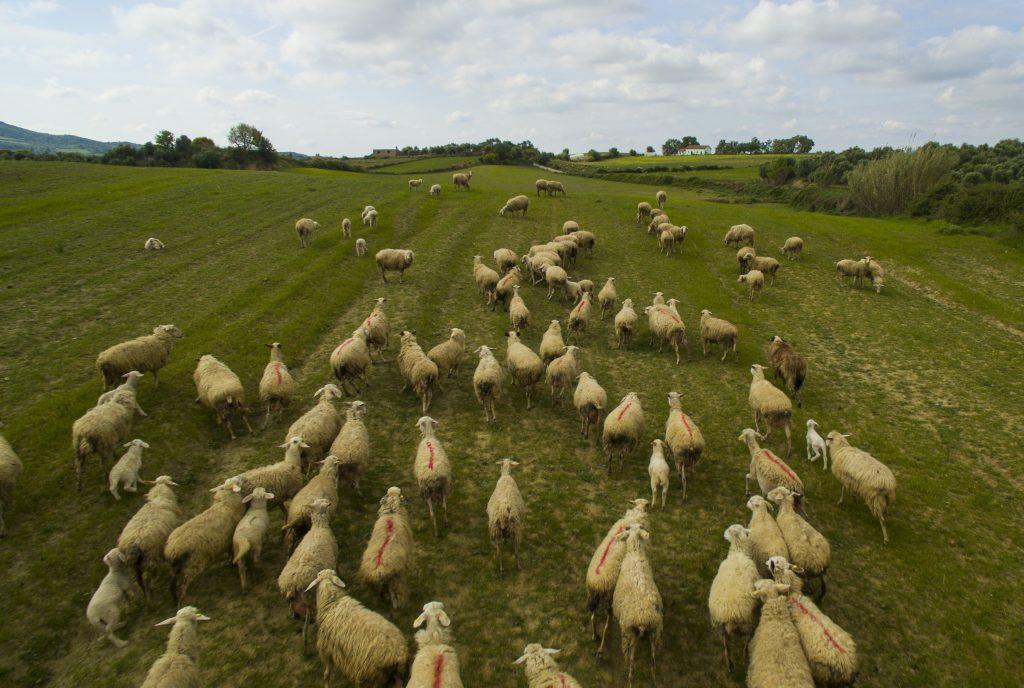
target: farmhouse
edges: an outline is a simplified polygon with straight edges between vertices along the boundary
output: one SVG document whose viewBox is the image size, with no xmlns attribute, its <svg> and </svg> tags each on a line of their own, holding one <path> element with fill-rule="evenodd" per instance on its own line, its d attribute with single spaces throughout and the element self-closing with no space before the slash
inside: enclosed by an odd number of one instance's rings
<svg viewBox="0 0 1024 688">
<path fill-rule="evenodd" d="M 688 145 L 676 152 L 676 155 L 708 155 L 713 153 L 712 147 L 708 145 Z"/>
<path fill-rule="evenodd" d="M 372 157 L 377 158 L 388 158 L 397 157 L 401 155 L 401 151 L 395 147 L 390 149 L 373 149 L 372 153 Z"/>
</svg>

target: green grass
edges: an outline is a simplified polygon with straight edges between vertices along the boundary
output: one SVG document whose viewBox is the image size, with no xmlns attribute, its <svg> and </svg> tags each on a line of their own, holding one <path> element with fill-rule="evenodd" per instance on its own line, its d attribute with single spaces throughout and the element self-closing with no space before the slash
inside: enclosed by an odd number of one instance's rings
<svg viewBox="0 0 1024 688">
<path fill-rule="evenodd" d="M 377 169 L 376 171 L 397 174 L 409 174 L 422 173 L 468 166 L 479 160 L 479 156 L 438 156 L 432 157 L 419 158 Z"/>
<path fill-rule="evenodd" d="M 175 611 L 165 593 L 131 616 L 124 651 L 104 646 L 83 616 L 89 597 L 105 572 L 100 560 L 142 497 L 113 502 L 93 460 L 81 495 L 73 491 L 70 426 L 102 390 L 92 362 L 100 349 L 170 321 L 185 330 L 157 389 L 144 379 L 139 401 L 149 414 L 134 429 L 149 445 L 143 475 L 172 474 L 189 514 L 206 507 L 209 487 L 240 469 L 277 460 L 286 426 L 310 405 L 312 392 L 330 379 L 327 355 L 385 294 L 393 330 L 412 329 L 429 348 L 454 325 L 467 330 L 469 348 L 488 343 L 503 360 L 506 316 L 486 309 L 471 282 L 471 256 L 551 238 L 570 217 L 598 235 L 597 253 L 572 272 L 597 282 L 616 275 L 619 293 L 643 306 L 657 289 L 679 299 L 693 349 L 698 310 L 707 307 L 740 326 L 739 362 L 693 357 L 679 366 L 647 345 L 645 327 L 631 352 L 610 348 L 610 323 L 595 320 L 583 340 L 583 364 L 615 399 L 638 390 L 647 412 L 646 444 L 620 473 L 606 478 L 599 448 L 578 438 L 574 411 L 544 401 L 529 413 L 519 390 L 507 391 L 489 428 L 468 383 L 473 362 L 430 408 L 456 469 L 450 531 L 435 541 L 412 477 L 419 403 L 402 387 L 393 363 L 374 367 L 367 396 L 373 460 L 359 496 L 344 488 L 334 529 L 341 547 L 340 572 L 355 597 L 384 612 L 382 602 L 352 577 L 374 519 L 376 500 L 393 483 L 408 493 L 418 551 L 410 601 L 392 617 L 407 633 L 422 603 L 439 598 L 450 611 L 466 684 L 501 688 L 524 685 L 512 662 L 528 641 L 562 648 L 561 665 L 588 686 L 623 685 L 625 673 L 614 635 L 608 659 L 595 660 L 586 627 L 584 573 L 591 551 L 631 498 L 648 493 L 647 445 L 663 428 L 666 391 L 678 389 L 709 444 L 684 503 L 673 484 L 667 511 L 652 514 L 654 572 L 665 601 L 665 642 L 659 658 L 662 686 L 742 685 L 742 670 L 727 675 L 707 621 L 707 590 L 726 548 L 724 527 L 748 519 L 742 485 L 748 457 L 735 436 L 750 423 L 747 369 L 772 334 L 785 335 L 810 359 L 803 407 L 795 412 L 796 451 L 791 463 L 805 481 L 810 517 L 834 547 L 826 611 L 856 638 L 862 657 L 861 686 L 1016 685 L 1024 672 L 1019 630 L 1024 622 L 1018 429 L 1022 415 L 1024 259 L 984 236 L 940 236 L 937 224 L 810 214 L 779 205 L 718 204 L 672 189 L 667 211 L 691 229 L 681 255 L 665 258 L 631 220 L 637 201 L 654 198 L 651 187 L 568 177 L 566 198 L 535 198 L 526 219 L 499 218 L 495 212 L 509 195 L 532 192 L 536 169 L 479 166 L 470 192 L 454 192 L 448 174 L 424 175 L 424 184 L 443 183 L 441 198 L 407 190 L 405 178 L 332 172 L 282 173 L 130 168 L 52 163 L 0 162 L 0 278 L 4 327 L 0 331 L 0 408 L 8 437 L 27 466 L 0 550 L 0 686 L 137 686 L 164 645 L 167 631 L 152 626 Z M 194 584 L 190 601 L 213 619 L 200 628 L 200 665 L 205 685 L 316 686 L 320 662 L 301 654 L 300 641 L 274 584 L 284 559 L 274 539 L 253 590 L 242 596 L 233 569 L 219 565 Z M 291 409 L 263 432 L 230 443 L 207 411 L 192 402 L 195 356 L 210 351 L 231 365 L 253 395 L 272 339 L 280 341 L 301 390 Z M 856 499 L 839 508 L 837 482 L 801 458 L 803 421 L 813 416 L 825 430 L 839 428 L 894 469 L 900 485 L 885 547 L 876 524 Z M 517 478 L 529 507 L 521 573 L 496 574 L 486 533 L 485 505 L 504 455 L 520 460 Z M 737 283 L 734 252 L 721 246 L 723 231 L 738 221 L 755 226 L 760 251 L 775 256 L 785 237 L 798 233 L 807 243 L 803 261 L 783 264 L 777 285 L 752 305 Z M 340 235 L 341 217 L 356 217 L 366 203 L 381 210 L 380 228 L 354 230 L 371 248 L 408 247 L 417 253 L 405 284 L 383 285 Z M 882 259 L 888 284 L 882 295 L 836 287 L 832 262 L 866 252 Z M 536 347 L 543 324 L 569 310 L 525 286 L 535 325 L 523 339 Z M 292 224 L 305 215 L 323 223 L 310 248 L 301 251 Z M 169 249 L 149 255 L 140 249 L 148 235 L 164 239 Z"/>
<path fill-rule="evenodd" d="M 694 176 L 704 179 L 724 181 L 749 181 L 758 179 L 758 166 L 781 157 L 798 157 L 800 156 L 777 154 L 751 155 L 730 155 L 658 156 L 627 156 L 582 164 L 594 168 L 599 168 L 611 171 L 635 171 L 639 169 L 668 167 L 668 172 L 678 171 L 687 176 Z M 686 167 L 715 166 L 721 169 L 701 170 L 688 170 Z"/>
</svg>

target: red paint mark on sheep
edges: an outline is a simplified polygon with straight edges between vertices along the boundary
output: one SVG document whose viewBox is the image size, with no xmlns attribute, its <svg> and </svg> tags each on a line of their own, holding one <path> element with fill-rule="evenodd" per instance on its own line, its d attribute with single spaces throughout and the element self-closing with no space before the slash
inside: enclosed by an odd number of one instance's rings
<svg viewBox="0 0 1024 688">
<path fill-rule="evenodd" d="M 681 320 L 671 309 L 666 306 L 659 306 L 658 308 L 659 312 L 669 316 L 676 322 L 681 322 Z"/>
<path fill-rule="evenodd" d="M 353 341 L 353 338 L 349 338 L 344 341 L 335 349 L 334 354 L 340 353 L 345 347 Z"/>
<path fill-rule="evenodd" d="M 688 433 L 691 438 L 693 437 L 693 432 L 686 415 L 680 411 L 680 418 L 684 425 Z"/>
<path fill-rule="evenodd" d="M 576 312 L 577 315 L 581 312 L 586 302 L 585 300 L 581 300 L 581 301 L 575 312 Z"/>
<path fill-rule="evenodd" d="M 390 543 L 394 534 L 394 520 L 389 518 L 386 523 L 386 536 L 375 557 L 375 568 L 379 568 L 382 564 L 383 555 L 386 548 Z"/>
<path fill-rule="evenodd" d="M 434 469 L 434 462 L 435 454 L 434 449 L 431 442 L 428 441 L 426 444 L 430 454 L 429 458 L 428 467 L 429 471 Z"/>
<path fill-rule="evenodd" d="M 612 547 L 615 543 L 618 535 L 619 535 L 624 531 L 625 527 L 620 525 L 613 536 L 609 541 L 604 550 L 601 558 L 598 564 L 595 568 L 595 575 L 599 575 L 600 571 L 608 556 Z"/>
<path fill-rule="evenodd" d="M 622 416 L 624 415 L 626 411 L 628 411 L 632 404 L 632 402 L 628 402 L 623 408 L 617 415 L 616 420 L 621 420 Z"/>
<path fill-rule="evenodd" d="M 558 676 L 560 680 L 561 686 L 561 688 L 567 688 L 568 685 L 567 682 L 565 675 L 560 673 Z"/>
<path fill-rule="evenodd" d="M 278 385 L 282 383 L 282 379 L 281 364 L 279 363 L 275 363 L 274 369 L 276 376 Z"/>
<path fill-rule="evenodd" d="M 845 654 L 847 651 L 832 635 L 822 620 L 796 598 L 791 596 L 790 603 L 797 607 L 801 612 L 815 622 L 821 629 L 825 637 L 838 652 Z"/>
<path fill-rule="evenodd" d="M 433 688 L 441 688 L 442 684 L 444 664 L 445 664 L 445 657 L 444 653 L 439 653 L 436 657 L 435 661 L 434 672 Z"/>
<path fill-rule="evenodd" d="M 791 479 L 797 479 L 796 475 L 786 464 L 776 457 L 774 455 L 770 450 L 764 450 L 764 455 L 773 463 L 777 466 Z"/>
</svg>

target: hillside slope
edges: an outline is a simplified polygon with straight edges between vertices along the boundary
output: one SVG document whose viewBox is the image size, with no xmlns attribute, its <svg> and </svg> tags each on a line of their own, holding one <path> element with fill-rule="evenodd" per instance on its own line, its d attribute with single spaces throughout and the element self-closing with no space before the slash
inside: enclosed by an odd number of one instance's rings
<svg viewBox="0 0 1024 688">
<path fill-rule="evenodd" d="M 134 146 L 139 145 L 126 142 L 104 142 L 73 135 L 59 135 L 37 132 L 5 123 L 0 121 L 0 149 L 15 150 L 30 150 L 36 152 L 74 152 L 84 154 L 101 154 L 119 145 L 127 144 Z"/>
</svg>

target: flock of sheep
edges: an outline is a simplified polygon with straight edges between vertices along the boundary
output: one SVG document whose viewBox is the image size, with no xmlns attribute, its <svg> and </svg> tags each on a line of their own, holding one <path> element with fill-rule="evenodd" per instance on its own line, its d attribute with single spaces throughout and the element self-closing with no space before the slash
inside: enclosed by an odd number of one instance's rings
<svg viewBox="0 0 1024 688">
<path fill-rule="evenodd" d="M 334 381 L 316 391 L 317 402 L 287 429 L 282 460 L 231 476 L 212 490 L 210 507 L 185 520 L 170 476 L 140 480 L 146 442 L 131 438 L 134 418 L 145 415 L 136 398 L 140 378 L 151 372 L 156 381 L 182 331 L 170 324 L 101 352 L 96 361 L 105 392 L 71 427 L 78 488 L 91 455 L 112 462 L 120 445 L 127 449 L 107 473 L 113 498 L 149 484 L 145 500 L 103 559 L 109 570 L 90 601 L 85 615 L 116 646 L 131 601 L 151 595 L 154 579 L 169 569 L 177 614 L 158 625 L 172 625 L 165 653 L 153 663 L 143 686 L 198 685 L 196 624 L 209 618 L 185 603 L 190 584 L 227 555 L 236 567 L 243 591 L 266 543 L 272 509 L 284 514 L 283 543 L 290 555 L 276 582 L 291 613 L 301 621 L 304 648 L 313 630 L 327 688 L 337 670 L 356 685 L 387 685 L 448 688 L 462 686 L 448 615 L 441 601 L 428 602 L 414 623 L 417 651 L 410 665 L 406 637 L 390 620 L 358 603 L 338 576 L 339 549 L 331 529 L 342 481 L 357 491 L 371 455 L 365 403 L 356 398 L 339 414 L 335 400 L 366 393 L 368 372 L 390 347 L 391 329 L 382 296 L 360 325 L 330 353 Z M 804 593 L 805 581 L 817 581 L 817 603 L 825 596 L 829 541 L 804 518 L 805 485 L 784 459 L 759 444 L 776 429 L 785 433 L 787 459 L 792 452 L 791 397 L 765 377 L 769 369 L 797 401 L 808 368 L 805 359 L 777 335 L 769 343 L 766 365 L 752 364 L 748 400 L 755 426 L 739 433 L 751 456 L 745 484 L 755 481 L 762 494 L 749 497 L 750 523 L 725 528 L 729 549 L 709 589 L 710 618 L 730 667 L 729 639 L 748 638 L 750 688 L 853 684 L 858 664 L 855 641 Z M 494 269 L 476 255 L 471 274 L 487 306 L 509 313 L 504 365 L 489 346 L 479 345 L 471 385 L 490 423 L 506 382 L 523 392 L 527 410 L 535 404 L 538 385 L 547 389 L 556 407 L 570 394 L 585 442 L 600 429 L 609 474 L 644 442 L 645 410 L 638 394 L 630 391 L 609 411 L 607 394 L 592 374 L 581 369 L 578 345 L 566 343 L 560 320 L 551 320 L 535 352 L 520 337 L 532 322 L 522 291 L 526 279 L 567 303 L 566 327 L 570 343 L 586 337 L 595 298 L 602 322 L 611 318 L 616 348 L 629 349 L 640 326 L 633 299 L 619 299 L 613 276 L 598 290 L 592 280 L 572 280 L 566 272 L 595 250 L 597 237 L 570 219 L 550 242 L 535 244 L 519 255 L 505 246 L 493 251 Z M 652 497 L 635 499 L 596 548 L 585 575 L 588 607 L 600 656 L 612 618 L 619 627 L 628 683 L 633 684 L 636 650 L 645 641 L 650 647 L 652 673 L 663 630 L 663 603 L 651 563 L 650 509 L 665 502 L 673 468 L 679 476 L 685 498 L 687 478 L 702 456 L 706 441 L 677 391 L 668 394 L 664 438 L 653 439 L 648 467 Z M 436 536 L 448 523 L 447 499 L 453 484 L 452 464 L 436 432 L 440 423 L 426 413 L 448 380 L 457 380 L 467 351 L 465 330 L 453 328 L 447 338 L 424 353 L 413 333 L 402 331 L 396 362 L 405 387 L 419 398 L 422 415 L 415 424 L 421 434 L 412 469 Z M 383 496 L 356 574 L 396 610 L 404 604 L 416 550 L 405 497 L 396 486 Z M 895 497 L 895 477 L 887 467 L 834 430 L 822 439 L 814 420 L 807 420 L 807 460 L 821 459 L 846 489 L 862 498 L 879 523 L 887 543 L 886 515 Z M 506 457 L 485 511 L 498 569 L 503 571 L 502 545 L 510 546 L 517 569 L 527 506 L 512 471 L 519 463 Z M 198 399 L 234 439 L 236 418 L 252 432 L 242 380 L 212 355 L 203 355 L 193 374 Z M 264 426 L 292 402 L 297 388 L 277 342 L 273 342 L 258 390 Z M 672 346 L 678 364 L 688 349 L 685 325 L 674 300 L 658 292 L 644 309 L 651 344 Z M 580 686 L 554 659 L 557 650 L 530 643 L 519 658 L 531 688 Z M 754 229 L 737 224 L 725 236 L 725 244 L 745 244 L 738 258 L 752 296 L 779 270 L 778 260 L 753 253 Z M 635 220 L 646 223 L 665 254 L 678 250 L 688 228 L 671 224 L 663 210 L 668 194 L 657 192 L 658 212 L 640 202 Z M 705 357 L 713 345 L 736 356 L 739 329 L 705 309 L 700 313 L 699 337 Z M 0 436 L 0 536 L 21 465 L 9 444 Z M 837 274 L 881 286 L 881 265 L 869 258 L 837 263 Z M 412 251 L 384 248 L 376 257 L 380 277 L 412 267 Z M 320 224 L 303 218 L 295 225 L 303 248 Z M 566 193 L 562 183 L 537 180 L 537 194 Z M 530 199 L 517 195 L 500 212 L 526 211 Z M 795 260 L 804 242 L 792 236 L 781 251 Z M 366 227 L 377 226 L 378 210 L 367 205 L 362 218 Z M 455 187 L 469 189 L 470 172 L 453 176 Z M 342 236 L 351 237 L 351 222 L 345 218 Z"/>
</svg>

